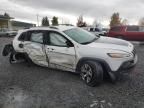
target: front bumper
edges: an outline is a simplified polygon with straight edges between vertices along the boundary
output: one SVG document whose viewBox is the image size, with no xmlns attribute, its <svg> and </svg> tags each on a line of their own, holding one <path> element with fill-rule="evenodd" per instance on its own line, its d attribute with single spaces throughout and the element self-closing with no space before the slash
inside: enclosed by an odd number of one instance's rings
<svg viewBox="0 0 144 108">
<path fill-rule="evenodd" d="M 122 64 L 118 70 L 118 71 L 122 71 L 127 70 L 134 67 L 136 64 L 138 60 L 138 58 L 136 54 L 133 59 L 125 62 L 123 63 Z"/>
<path fill-rule="evenodd" d="M 134 58 L 131 60 L 127 61 L 123 63 L 122 64 L 118 70 L 119 71 L 113 71 L 109 72 L 110 77 L 112 81 L 114 81 L 118 78 L 120 74 L 126 73 L 130 73 L 134 68 L 135 67 L 138 60 L 138 58 L 136 54 L 135 54 Z"/>
</svg>

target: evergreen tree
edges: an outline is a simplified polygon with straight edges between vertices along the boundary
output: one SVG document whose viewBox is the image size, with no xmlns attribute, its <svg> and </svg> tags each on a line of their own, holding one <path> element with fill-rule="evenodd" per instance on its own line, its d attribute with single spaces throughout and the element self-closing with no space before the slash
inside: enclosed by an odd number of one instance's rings
<svg viewBox="0 0 144 108">
<path fill-rule="evenodd" d="M 4 15 L 5 17 L 10 18 L 10 15 L 9 14 L 5 12 Z"/>
<path fill-rule="evenodd" d="M 56 17 L 54 16 L 52 20 L 52 25 L 54 26 L 58 25 L 58 17 Z"/>
<path fill-rule="evenodd" d="M 119 16 L 119 13 L 114 13 L 111 18 L 110 25 L 110 27 L 114 26 L 121 25 L 121 20 Z"/>
<path fill-rule="evenodd" d="M 49 26 L 49 21 L 47 16 L 45 17 L 43 17 L 42 22 L 42 26 Z"/>
</svg>

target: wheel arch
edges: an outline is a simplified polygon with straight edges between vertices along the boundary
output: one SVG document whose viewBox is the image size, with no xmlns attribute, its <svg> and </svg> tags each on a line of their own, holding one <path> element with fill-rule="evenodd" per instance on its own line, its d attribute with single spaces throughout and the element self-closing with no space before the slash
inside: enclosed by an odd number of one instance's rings
<svg viewBox="0 0 144 108">
<path fill-rule="evenodd" d="M 76 68 L 76 72 L 79 73 L 79 69 L 82 63 L 86 61 L 92 61 L 99 62 L 102 66 L 104 70 L 104 71 L 111 72 L 111 69 L 107 62 L 105 60 L 97 58 L 93 58 L 86 57 L 82 58 L 78 61 Z"/>
</svg>

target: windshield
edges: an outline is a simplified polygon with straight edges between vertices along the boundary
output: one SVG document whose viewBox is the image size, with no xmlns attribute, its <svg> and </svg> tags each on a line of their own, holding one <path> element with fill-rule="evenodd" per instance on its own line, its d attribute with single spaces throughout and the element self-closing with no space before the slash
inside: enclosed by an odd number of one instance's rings
<svg viewBox="0 0 144 108">
<path fill-rule="evenodd" d="M 98 40 L 98 37 L 90 33 L 85 30 L 78 28 L 73 28 L 75 29 L 70 29 L 63 32 L 75 41 L 81 44 L 87 44 L 92 42 L 96 40 L 97 38 Z"/>
</svg>

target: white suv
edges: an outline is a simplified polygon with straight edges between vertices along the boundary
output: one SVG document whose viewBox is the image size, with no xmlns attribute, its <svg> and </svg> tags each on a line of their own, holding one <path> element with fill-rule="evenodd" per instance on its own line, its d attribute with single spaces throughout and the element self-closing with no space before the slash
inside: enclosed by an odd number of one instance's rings
<svg viewBox="0 0 144 108">
<path fill-rule="evenodd" d="M 3 51 L 3 55 L 5 56 L 9 54 L 10 52 L 10 63 L 14 63 L 20 60 L 32 61 L 34 63 L 38 65 L 47 67 L 51 68 L 60 69 L 65 71 L 69 71 L 73 72 L 80 73 L 81 77 L 84 82 L 90 86 L 94 86 L 100 84 L 103 80 L 104 73 L 105 74 L 109 75 L 112 80 L 115 81 L 118 73 L 135 65 L 137 61 L 137 56 L 133 45 L 129 42 L 124 40 L 106 37 L 97 37 L 94 35 L 80 28 L 79 28 L 72 26 L 56 26 L 54 27 L 40 27 L 32 28 L 24 30 L 18 32 L 17 36 L 13 39 L 12 45 L 6 45 Z"/>
</svg>

